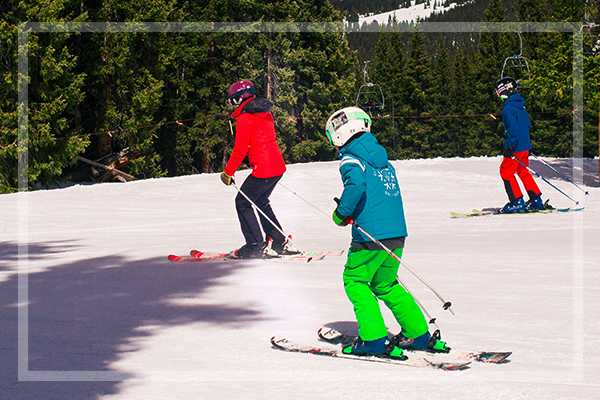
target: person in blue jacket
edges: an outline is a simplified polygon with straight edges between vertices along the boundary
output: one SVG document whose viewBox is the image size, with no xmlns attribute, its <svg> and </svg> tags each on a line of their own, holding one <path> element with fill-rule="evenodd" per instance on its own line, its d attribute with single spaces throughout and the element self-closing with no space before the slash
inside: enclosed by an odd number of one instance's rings
<svg viewBox="0 0 600 400">
<path fill-rule="evenodd" d="M 512 77 L 506 77 L 497 81 L 494 86 L 497 94 L 503 101 L 502 119 L 505 133 L 503 160 L 500 166 L 500 175 L 503 180 L 509 202 L 503 207 L 502 212 L 507 213 L 522 212 L 530 210 L 540 210 L 545 207 L 541 197 L 541 192 L 530 172 L 525 166 L 529 167 L 529 150 L 531 149 L 530 132 L 531 123 L 525 107 L 525 100 L 517 91 L 517 83 Z M 524 199 L 517 179 L 518 175 L 529 197 L 527 204 Z"/>
<path fill-rule="evenodd" d="M 445 343 L 431 336 L 423 313 L 411 294 L 400 285 L 397 279 L 399 262 L 378 244 L 360 232 L 356 224 L 392 251 L 399 259 L 402 255 L 407 230 L 401 193 L 394 167 L 389 161 L 385 148 L 380 145 L 370 131 L 371 119 L 361 108 L 349 107 L 337 111 L 331 115 L 326 124 L 326 134 L 341 160 L 339 168 L 344 188 L 332 217 L 336 225 L 345 226 L 352 220 L 352 240 L 343 274 L 344 289 L 353 306 L 359 327 L 359 337 L 355 343 L 344 348 L 343 352 L 362 355 L 366 354 L 385 355 L 389 357 L 402 357 L 402 348 L 413 348 L 445 350 Z M 377 299 L 381 299 L 390 310 L 401 327 L 401 333 L 390 339 Z"/>
</svg>

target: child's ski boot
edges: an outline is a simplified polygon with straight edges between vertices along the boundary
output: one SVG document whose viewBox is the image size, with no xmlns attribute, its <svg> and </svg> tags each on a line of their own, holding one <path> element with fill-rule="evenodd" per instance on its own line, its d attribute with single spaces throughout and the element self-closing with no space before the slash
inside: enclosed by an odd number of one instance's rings
<svg viewBox="0 0 600 400">
<path fill-rule="evenodd" d="M 522 197 L 512 202 L 507 203 L 501 210 L 500 212 L 503 213 L 513 213 L 524 212 L 526 209 L 526 205 Z"/>
<path fill-rule="evenodd" d="M 407 338 L 401 332 L 392 339 L 392 343 L 399 348 L 409 350 L 421 350 L 434 353 L 448 353 L 450 349 L 445 342 L 441 341 L 441 335 L 439 330 L 436 330 L 433 335 L 428 332 L 416 338 Z"/>
<path fill-rule="evenodd" d="M 407 359 L 408 357 L 404 355 L 402 349 L 393 345 L 386 337 L 370 341 L 364 341 L 359 337 L 357 337 L 352 344 L 343 348 L 343 353 L 367 356 L 375 356 L 403 360 Z"/>
</svg>

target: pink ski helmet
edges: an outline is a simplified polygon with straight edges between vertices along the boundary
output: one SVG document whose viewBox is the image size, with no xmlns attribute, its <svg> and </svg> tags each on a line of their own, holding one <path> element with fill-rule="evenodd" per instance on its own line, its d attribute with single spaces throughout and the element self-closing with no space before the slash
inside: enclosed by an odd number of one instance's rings
<svg viewBox="0 0 600 400">
<path fill-rule="evenodd" d="M 255 97 L 255 90 L 254 86 L 251 81 L 246 80 L 242 80 L 235 83 L 229 88 L 228 95 L 228 100 L 230 105 L 234 106 L 238 106 L 245 100 L 251 97 Z"/>
</svg>

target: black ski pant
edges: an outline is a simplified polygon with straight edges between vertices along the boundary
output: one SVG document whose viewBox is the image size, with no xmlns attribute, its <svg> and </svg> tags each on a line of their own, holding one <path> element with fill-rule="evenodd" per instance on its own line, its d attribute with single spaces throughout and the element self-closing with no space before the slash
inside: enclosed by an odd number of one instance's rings
<svg viewBox="0 0 600 400">
<path fill-rule="evenodd" d="M 259 212 L 260 226 L 252 205 L 243 194 L 238 193 L 235 199 L 236 208 L 242 232 L 247 244 L 260 243 L 264 241 L 261 229 L 261 226 L 267 238 L 272 238 L 274 243 L 282 243 L 285 238 L 273 224 Z M 250 174 L 242 185 L 240 189 L 269 219 L 281 229 L 281 227 L 271 207 L 269 198 L 275 187 L 283 175 L 267 178 L 257 178 Z"/>
</svg>

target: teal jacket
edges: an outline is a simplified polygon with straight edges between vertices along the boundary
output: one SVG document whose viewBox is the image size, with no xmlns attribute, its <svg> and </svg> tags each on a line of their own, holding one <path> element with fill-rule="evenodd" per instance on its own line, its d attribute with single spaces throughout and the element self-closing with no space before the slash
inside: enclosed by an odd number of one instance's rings
<svg viewBox="0 0 600 400">
<path fill-rule="evenodd" d="M 386 149 L 379 145 L 375 137 L 369 132 L 365 132 L 362 136 L 352 141 L 338 151 L 338 156 L 341 160 L 339 168 L 344 187 L 337 210 L 339 214 L 345 217 L 350 216 L 364 230 L 378 240 L 407 237 L 407 230 L 404 214 L 402 197 L 394 168 L 388 160 Z M 353 242 L 372 242 L 353 225 L 352 232 Z"/>
</svg>

